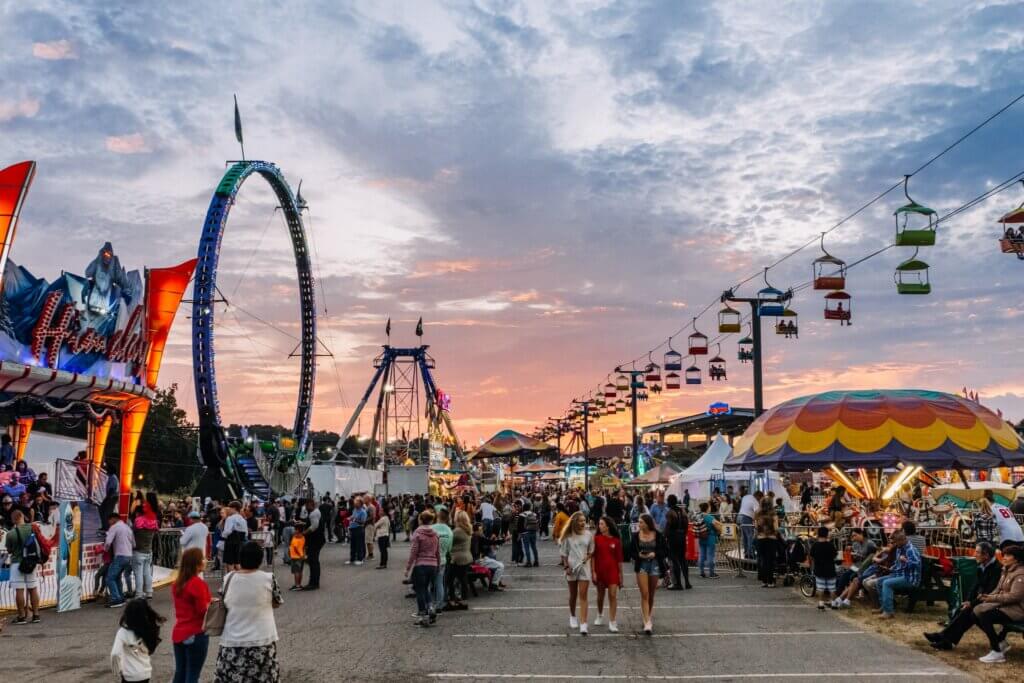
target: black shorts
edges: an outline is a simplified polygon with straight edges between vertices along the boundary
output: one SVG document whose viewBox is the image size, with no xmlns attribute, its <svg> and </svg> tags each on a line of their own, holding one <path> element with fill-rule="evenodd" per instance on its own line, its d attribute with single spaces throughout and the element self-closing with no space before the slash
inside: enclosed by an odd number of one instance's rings
<svg viewBox="0 0 1024 683">
<path fill-rule="evenodd" d="M 240 564 L 240 557 L 241 543 L 231 541 L 225 543 L 223 554 L 223 563 L 230 565 L 235 565 Z"/>
</svg>

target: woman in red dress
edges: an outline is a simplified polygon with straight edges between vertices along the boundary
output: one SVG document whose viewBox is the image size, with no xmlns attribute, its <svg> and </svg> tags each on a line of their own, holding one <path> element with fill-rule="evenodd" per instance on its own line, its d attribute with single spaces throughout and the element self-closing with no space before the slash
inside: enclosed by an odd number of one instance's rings
<svg viewBox="0 0 1024 683">
<path fill-rule="evenodd" d="M 594 624 L 600 626 L 603 622 L 603 612 L 604 596 L 607 591 L 609 602 L 609 632 L 619 632 L 616 621 L 617 611 L 617 594 L 622 585 L 621 564 L 624 560 L 621 540 L 615 523 L 609 516 L 603 516 L 598 523 L 598 532 L 594 539 L 594 552 L 592 558 L 592 570 L 593 580 L 597 590 L 597 606 L 598 614 Z"/>
</svg>

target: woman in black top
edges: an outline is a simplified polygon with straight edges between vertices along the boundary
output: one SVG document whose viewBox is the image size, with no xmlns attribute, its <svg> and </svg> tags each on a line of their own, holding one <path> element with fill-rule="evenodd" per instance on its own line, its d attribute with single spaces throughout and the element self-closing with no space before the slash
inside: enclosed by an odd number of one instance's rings
<svg viewBox="0 0 1024 683">
<path fill-rule="evenodd" d="M 655 592 L 661 577 L 666 573 L 666 560 L 669 553 L 667 541 L 662 533 L 657 530 L 652 516 L 648 513 L 640 514 L 638 531 L 632 540 L 632 554 L 638 587 L 641 594 L 641 608 L 644 622 L 643 633 L 649 637 L 653 631 L 653 612 Z"/>
</svg>

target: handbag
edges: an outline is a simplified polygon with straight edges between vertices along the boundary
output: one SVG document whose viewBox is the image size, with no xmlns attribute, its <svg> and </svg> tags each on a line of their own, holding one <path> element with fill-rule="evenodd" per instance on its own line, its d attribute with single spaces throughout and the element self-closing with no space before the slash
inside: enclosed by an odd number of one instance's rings
<svg viewBox="0 0 1024 683">
<path fill-rule="evenodd" d="M 224 601 L 233 575 L 233 573 L 228 575 L 223 589 L 219 592 L 220 598 L 211 602 L 208 607 L 204 620 L 204 631 L 207 635 L 214 636 L 220 636 L 223 631 L 228 611 Z"/>
</svg>

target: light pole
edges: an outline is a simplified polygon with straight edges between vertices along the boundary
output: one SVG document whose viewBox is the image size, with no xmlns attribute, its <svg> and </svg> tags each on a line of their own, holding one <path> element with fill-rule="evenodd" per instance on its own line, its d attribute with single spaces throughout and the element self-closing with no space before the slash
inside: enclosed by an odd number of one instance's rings
<svg viewBox="0 0 1024 683">
<path fill-rule="evenodd" d="M 602 448 L 605 444 L 605 436 L 607 432 L 607 428 L 600 428 L 600 430 L 602 437 Z"/>
<path fill-rule="evenodd" d="M 638 377 L 644 375 L 653 369 L 653 364 L 649 364 L 643 369 L 616 367 L 615 372 L 622 374 L 629 375 L 630 379 L 631 404 L 632 444 L 632 448 L 633 470 L 635 474 L 638 470 L 639 460 L 639 439 L 637 419 L 638 419 L 637 412 L 638 408 L 637 391 L 639 387 Z"/>
<path fill-rule="evenodd" d="M 724 303 L 745 303 L 750 305 L 751 315 L 751 325 L 753 332 L 753 376 L 754 408 L 755 418 L 764 413 L 763 392 L 761 315 L 760 308 L 761 304 L 781 305 L 792 298 L 792 290 L 788 291 L 776 297 L 762 298 L 758 297 L 746 298 L 736 297 L 732 289 L 724 291 L 720 299 Z"/>
<path fill-rule="evenodd" d="M 561 451 L 561 444 L 563 421 L 559 418 L 547 417 L 548 422 L 554 422 L 554 426 L 556 430 L 556 438 L 558 458 L 561 459 L 562 452 Z"/>
<path fill-rule="evenodd" d="M 574 400 L 573 404 L 581 406 L 583 413 L 583 438 L 585 466 L 584 476 L 585 492 L 589 492 L 589 466 L 590 462 L 589 445 L 589 411 L 591 400 L 588 399 L 583 401 Z"/>
</svg>

